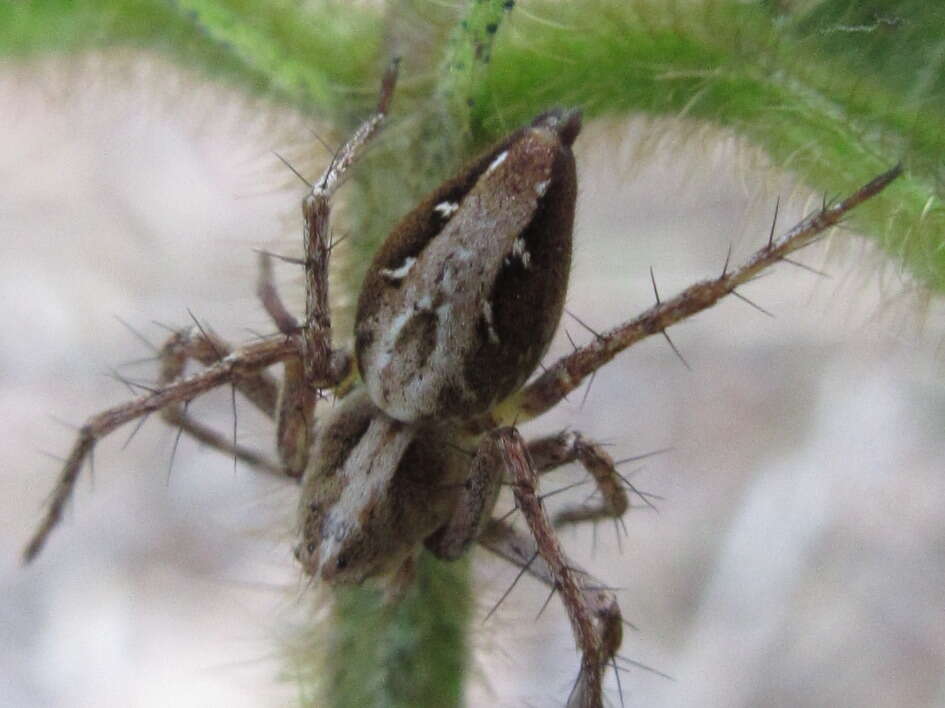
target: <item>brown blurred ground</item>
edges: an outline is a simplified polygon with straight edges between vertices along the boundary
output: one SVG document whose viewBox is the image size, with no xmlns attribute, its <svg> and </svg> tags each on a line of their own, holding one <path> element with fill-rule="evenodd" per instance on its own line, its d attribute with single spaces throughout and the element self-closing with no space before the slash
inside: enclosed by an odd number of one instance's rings
<svg viewBox="0 0 945 708">
<path fill-rule="evenodd" d="M 0 517 L 1 523 L 0 704 L 16 706 L 286 705 L 297 695 L 292 681 L 279 681 L 281 647 L 306 608 L 289 544 L 294 491 L 184 440 L 167 474 L 174 434 L 151 420 L 124 451 L 125 430 L 96 452 L 94 488 L 87 476 L 67 521 L 36 566 L 22 571 L 15 562 L 58 467 L 40 451 L 64 455 L 72 433 L 49 416 L 77 425 L 89 414 L 128 397 L 124 386 L 106 377 L 110 366 L 147 379 L 149 365 L 121 365 L 151 353 L 114 319 L 117 314 L 157 343 L 165 333 L 150 321 L 182 325 L 189 309 L 225 336 L 241 341 L 269 328 L 252 297 L 256 248 L 295 235 L 299 191 L 270 151 L 303 154 L 312 121 L 259 106 L 219 89 L 203 87 L 167 65 L 116 59 L 0 68 L 0 297 L 5 315 L 0 343 Z M 924 336 L 915 333 L 914 298 L 846 233 L 839 257 L 818 246 L 799 258 L 834 275 L 828 280 L 786 265 L 743 292 L 777 317 L 771 320 L 734 299 L 670 332 L 693 370 L 687 372 L 661 339 L 643 342 L 598 375 L 583 406 L 583 392 L 526 431 L 532 434 L 570 426 L 613 444 L 617 458 L 672 445 L 673 452 L 648 460 L 633 481 L 666 500 L 630 514 L 622 541 L 608 524 L 564 535 L 569 551 L 620 591 L 625 615 L 642 628 L 625 639 L 624 654 L 675 676 L 673 682 L 636 670 L 620 677 L 627 706 L 931 706 L 945 703 L 945 496 L 942 370 L 935 360 L 944 329 L 935 307 L 923 320 Z M 633 122 L 589 125 L 577 146 L 582 186 L 570 309 L 594 328 L 605 328 L 651 304 L 650 264 L 665 295 L 720 269 L 730 242 L 740 258 L 765 239 L 776 194 L 782 194 L 781 225 L 789 225 L 813 202 L 761 168 L 736 142 L 686 126 Z M 524 580 L 495 616 L 477 630 L 477 678 L 468 703 L 474 706 L 559 705 L 577 664 L 565 618 L 556 602 L 535 622 L 546 593 Z M 512 580 L 515 572 L 483 554 L 476 557 L 483 615 Z M 241 405 L 240 442 L 271 446 L 268 424 Z M 192 407 L 230 429 L 228 391 Z M 573 319 L 564 325 L 581 342 L 589 336 Z"/>
</svg>

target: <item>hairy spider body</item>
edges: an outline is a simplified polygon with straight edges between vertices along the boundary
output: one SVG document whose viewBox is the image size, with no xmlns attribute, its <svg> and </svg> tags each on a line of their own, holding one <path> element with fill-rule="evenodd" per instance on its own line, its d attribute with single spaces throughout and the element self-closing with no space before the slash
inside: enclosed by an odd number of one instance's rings
<svg viewBox="0 0 945 708">
<path fill-rule="evenodd" d="M 272 282 L 271 256 L 262 253 L 257 295 L 282 334 L 235 349 L 199 325 L 178 331 L 164 344 L 159 388 L 87 419 L 63 467 L 46 513 L 25 550 L 25 561 L 36 557 L 61 518 L 82 467 L 99 440 L 124 424 L 156 411 L 183 432 L 260 470 L 302 480 L 296 554 L 305 572 L 328 583 L 359 583 L 376 575 L 407 579 L 414 557 L 425 547 L 442 558 L 459 558 L 475 541 L 536 577 L 562 597 L 581 656 L 581 669 L 567 705 L 582 708 L 602 707 L 602 677 L 622 642 L 621 614 L 614 593 L 565 557 L 554 530 L 559 525 L 622 516 L 629 507 L 628 491 L 635 492 L 602 447 L 572 431 L 525 442 L 512 426 L 548 410 L 620 351 L 708 307 L 835 225 L 849 210 L 884 189 L 901 171 L 897 167 L 871 181 L 842 201 L 819 210 L 776 239 L 773 235 L 745 264 L 694 285 L 607 332 L 554 363 L 530 383 L 524 384 L 545 352 L 561 316 L 569 273 L 576 184 L 572 145 L 581 129 L 578 111 L 549 111 L 510 135 L 439 188 L 401 221 L 378 253 L 366 277 L 355 320 L 356 356 L 364 383 L 345 395 L 353 357 L 332 345 L 327 276 L 331 198 L 360 151 L 377 132 L 389 108 L 396 76 L 396 62 L 385 75 L 377 110 L 341 148 L 302 204 L 306 309 L 301 323 L 284 307 Z M 187 415 L 186 403 L 221 385 L 230 385 L 276 423 L 277 462 L 239 445 Z M 582 465 L 599 493 L 548 518 L 539 493 L 539 475 L 573 461 Z M 510 484 L 529 535 L 492 513 L 502 482 Z M 334 389 L 342 399 L 315 420 L 319 389 Z M 266 371 L 277 362 L 284 366 L 281 387 Z M 190 358 L 205 366 L 200 372 L 184 375 Z"/>
<path fill-rule="evenodd" d="M 307 572 L 333 582 L 356 582 L 411 561 L 423 540 L 436 555 L 456 559 L 475 539 L 490 516 L 503 477 L 494 469 L 470 464 L 458 450 L 476 440 L 462 430 L 462 422 L 484 412 L 523 383 L 546 350 L 561 317 L 569 270 L 576 185 L 574 159 L 570 148 L 580 129 L 580 113 L 551 111 L 505 139 L 439 188 L 401 221 L 376 256 L 366 276 L 356 318 L 356 352 L 366 390 L 351 394 L 320 431 L 304 481 L 300 509 L 301 541 L 295 552 Z"/>
<path fill-rule="evenodd" d="M 379 411 L 363 386 L 352 392 L 327 415 L 318 432 L 308 469 L 303 479 L 299 509 L 300 540 L 295 553 L 307 573 L 332 583 L 359 583 L 372 576 L 396 572 L 410 560 L 424 539 L 447 521 L 462 482 L 462 465 L 456 462 L 444 430 L 431 426 L 403 424 Z"/>
</svg>

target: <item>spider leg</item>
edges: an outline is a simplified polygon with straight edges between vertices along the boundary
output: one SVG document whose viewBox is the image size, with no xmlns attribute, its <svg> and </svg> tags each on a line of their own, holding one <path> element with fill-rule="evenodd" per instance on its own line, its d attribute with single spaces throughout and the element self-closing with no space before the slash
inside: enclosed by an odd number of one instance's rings
<svg viewBox="0 0 945 708">
<path fill-rule="evenodd" d="M 328 277 L 330 200 L 344 174 L 362 148 L 379 129 L 389 104 L 396 75 L 394 63 L 385 76 L 377 112 L 360 127 L 334 158 L 326 171 L 303 201 L 306 295 L 306 318 L 302 328 L 281 300 L 274 283 L 270 255 L 260 253 L 257 293 L 264 308 L 284 335 L 293 336 L 301 332 L 301 357 L 289 357 L 284 360 L 284 379 L 281 391 L 266 374 L 258 374 L 238 384 L 238 388 L 264 412 L 277 420 L 277 448 L 287 475 L 300 478 L 307 463 L 318 386 L 327 371 L 330 379 L 344 379 L 352 367 L 350 357 L 345 352 L 332 350 L 328 301 Z M 162 383 L 167 384 L 181 376 L 188 357 L 207 364 L 230 353 L 228 345 L 198 327 L 200 333 L 182 332 L 174 335 L 162 351 Z M 253 465 L 272 470 L 276 467 L 252 451 L 237 445 L 187 415 L 182 404 L 176 404 L 161 411 L 165 420 L 202 442 Z"/>
<path fill-rule="evenodd" d="M 531 532 L 531 538 L 523 536 L 502 521 L 491 521 L 478 541 L 487 549 L 519 566 L 560 593 L 566 608 L 578 648 L 582 655 L 580 672 L 577 683 L 568 701 L 570 708 L 600 708 L 603 704 L 602 681 L 606 668 L 618 650 L 622 640 L 621 613 L 614 594 L 566 558 L 538 494 L 538 472 L 522 439 L 514 428 L 502 428 L 486 434 L 479 449 L 488 448 L 502 461 L 504 474 L 512 479 L 517 505 L 522 510 Z"/>
<path fill-rule="evenodd" d="M 425 541 L 426 547 L 438 557 L 448 560 L 458 559 L 480 535 L 489 521 L 503 482 L 504 465 L 498 447 L 485 443 L 480 443 L 468 466 L 469 472 L 460 485 L 458 497 L 447 522 Z"/>
<path fill-rule="evenodd" d="M 375 114 L 365 122 L 343 146 L 303 202 L 306 293 L 306 315 L 299 332 L 278 340 L 269 340 L 230 352 L 224 343 L 201 331 L 199 337 L 190 332 L 176 333 L 162 351 L 162 388 L 89 418 L 82 427 L 55 486 L 45 515 L 23 553 L 27 563 L 39 553 L 52 530 L 60 521 L 84 460 L 89 457 L 97 441 L 128 421 L 170 407 L 165 416 L 192 436 L 244 459 L 265 470 L 299 475 L 304 466 L 309 430 L 307 410 L 318 389 L 336 387 L 351 370 L 349 355 L 332 349 L 328 303 L 328 257 L 331 249 L 329 225 L 330 199 L 361 149 L 378 131 L 390 104 L 398 70 L 396 60 L 385 74 Z M 232 384 L 267 414 L 285 421 L 284 442 L 280 441 L 280 453 L 287 462 L 286 469 L 267 463 L 250 451 L 238 447 L 185 415 L 182 405 L 202 393 L 225 384 Z M 287 381 L 303 383 L 277 400 L 275 384 L 263 373 L 269 365 L 291 360 Z M 265 308 L 281 327 L 289 327 L 286 311 L 274 291 L 260 293 Z M 188 357 L 208 364 L 202 372 L 180 379 Z M 267 276 L 262 272 L 261 291 Z M 278 414 L 280 408 L 290 412 Z"/>
<path fill-rule="evenodd" d="M 515 422 L 520 423 L 540 415 L 554 406 L 581 384 L 583 380 L 627 348 L 646 337 L 664 332 L 668 327 L 712 306 L 728 294 L 738 295 L 736 288 L 757 277 L 761 271 L 783 260 L 791 253 L 815 241 L 826 231 L 839 223 L 850 210 L 879 193 L 902 173 L 900 165 L 875 178 L 838 203 L 824 206 L 779 237 L 772 237 L 741 266 L 732 270 L 725 268 L 719 277 L 694 284 L 671 299 L 661 301 L 657 295 L 657 303 L 637 317 L 599 335 L 589 344 L 560 359 L 544 371 L 538 378 L 501 404 L 498 409 L 477 423 L 479 429 L 488 429 Z"/>
<path fill-rule="evenodd" d="M 277 448 L 288 475 L 298 478 L 305 472 L 311 445 L 317 392 L 326 377 L 336 383 L 345 380 L 352 371 L 351 357 L 345 351 L 332 349 L 328 283 L 328 264 L 332 246 L 330 231 L 331 198 L 341 183 L 346 172 L 366 145 L 379 131 L 388 110 L 396 81 L 398 61 L 393 61 L 385 74 L 375 113 L 362 124 L 334 156 L 325 172 L 314 184 L 302 203 L 305 288 L 305 317 L 301 327 L 283 304 L 273 282 L 270 254 L 260 253 L 257 293 L 264 308 L 282 332 L 288 336 L 300 335 L 300 356 L 285 359 L 284 375 L 277 406 Z"/>
<path fill-rule="evenodd" d="M 275 407 L 276 429 L 276 445 L 282 462 L 290 476 L 300 478 L 305 471 L 312 442 L 314 415 L 318 392 L 306 384 L 304 366 L 300 357 L 290 357 L 283 362 L 283 380 Z M 259 275 L 257 283 L 257 294 L 264 308 L 282 333 L 288 336 L 295 336 L 299 331 L 299 325 L 295 317 L 288 312 L 279 295 L 273 280 L 272 260 L 270 254 L 262 252 L 259 259 Z M 333 367 L 341 378 L 345 378 L 352 368 L 350 356 L 340 350 L 333 352 Z"/>
<path fill-rule="evenodd" d="M 195 326 L 177 332 L 170 337 L 160 350 L 160 386 L 165 387 L 182 378 L 188 360 L 193 359 L 207 366 L 221 361 L 233 351 L 228 344 L 204 327 Z M 202 443 L 264 471 L 276 474 L 292 474 L 288 470 L 248 448 L 239 445 L 232 440 L 195 419 L 186 412 L 187 401 L 177 401 L 161 409 L 160 415 L 168 423 Z M 240 376 L 233 379 L 230 383 L 271 419 L 276 408 L 277 386 L 272 377 L 262 371 L 245 376 Z"/>
<path fill-rule="evenodd" d="M 314 184 L 311 191 L 303 200 L 303 241 L 306 301 L 305 316 L 301 331 L 301 354 L 304 382 L 311 389 L 315 389 L 320 375 L 327 371 L 336 381 L 344 377 L 339 367 L 340 362 L 333 356 L 328 291 L 328 261 L 332 245 L 330 230 L 331 197 L 342 182 L 345 174 L 365 146 L 379 131 L 390 105 L 397 76 L 398 59 L 391 63 L 382 80 L 381 90 L 375 113 L 363 123 L 335 155 L 325 172 Z"/>
<path fill-rule="evenodd" d="M 70 498 L 83 463 L 91 454 L 96 442 L 123 424 L 171 405 L 180 404 L 219 386 L 249 380 L 266 368 L 291 356 L 298 356 L 298 343 L 290 338 L 265 341 L 243 347 L 215 361 L 202 371 L 164 386 L 135 399 L 109 409 L 90 418 L 83 424 L 61 471 L 49 501 L 47 511 L 23 553 L 23 562 L 29 562 L 39 553 L 51 532 L 61 519 L 64 508 Z"/>
<path fill-rule="evenodd" d="M 563 508 L 554 518 L 554 526 L 559 527 L 566 524 L 598 520 L 604 518 L 619 518 L 628 510 L 629 502 L 626 488 L 629 484 L 618 472 L 611 457 L 600 444 L 586 439 L 578 432 L 563 431 L 563 432 L 528 442 L 528 450 L 537 472 L 544 473 L 571 462 L 579 462 L 594 480 L 602 498 L 597 504 L 584 503 Z"/>
</svg>

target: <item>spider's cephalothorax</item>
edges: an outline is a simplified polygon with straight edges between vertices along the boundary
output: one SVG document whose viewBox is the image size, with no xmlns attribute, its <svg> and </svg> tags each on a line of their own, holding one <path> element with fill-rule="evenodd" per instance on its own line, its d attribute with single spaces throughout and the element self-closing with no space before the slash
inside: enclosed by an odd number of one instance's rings
<svg viewBox="0 0 945 708">
<path fill-rule="evenodd" d="M 306 311 L 301 324 L 284 306 L 273 283 L 270 255 L 261 254 L 258 296 L 281 333 L 235 350 L 200 325 L 174 333 L 161 350 L 160 385 L 142 396 L 88 418 L 65 462 L 46 513 L 23 554 L 28 562 L 38 554 L 62 516 L 81 469 L 99 440 L 125 423 L 157 411 L 181 431 L 258 469 L 302 480 L 297 556 L 306 572 L 329 583 L 355 583 L 380 575 L 408 579 L 412 559 L 423 546 L 447 560 L 461 556 L 474 540 L 542 581 L 562 597 L 581 656 L 581 670 L 567 703 L 574 708 L 600 708 L 604 668 L 613 661 L 622 637 L 621 613 L 612 592 L 565 557 L 554 530 L 558 525 L 620 517 L 628 508 L 628 484 L 604 449 L 573 431 L 525 442 L 511 425 L 545 413 L 623 349 L 708 307 L 833 227 L 849 210 L 884 189 L 901 171 L 898 167 L 872 180 L 841 202 L 825 206 L 776 239 L 774 235 L 743 265 L 696 284 L 606 332 L 551 365 L 533 381 L 522 386 L 546 350 L 561 315 L 569 271 L 576 184 L 572 145 L 581 128 L 578 111 L 550 111 L 512 134 L 435 191 L 403 219 L 379 251 L 365 279 L 356 317 L 356 357 L 365 383 L 316 419 L 317 389 L 344 389 L 351 355 L 333 346 L 328 298 L 331 199 L 354 160 L 381 125 L 389 107 L 396 77 L 396 62 L 385 75 L 377 110 L 341 148 L 302 204 Z M 221 385 L 230 385 L 275 422 L 278 462 L 236 443 L 188 415 L 186 403 Z M 579 462 L 597 487 L 597 496 L 563 509 L 550 521 L 539 493 L 539 475 L 571 462 Z M 501 482 L 510 484 L 529 534 L 492 515 Z M 279 362 L 284 370 L 281 387 L 266 370 Z M 197 360 L 205 369 L 186 377 L 186 361 Z"/>
</svg>

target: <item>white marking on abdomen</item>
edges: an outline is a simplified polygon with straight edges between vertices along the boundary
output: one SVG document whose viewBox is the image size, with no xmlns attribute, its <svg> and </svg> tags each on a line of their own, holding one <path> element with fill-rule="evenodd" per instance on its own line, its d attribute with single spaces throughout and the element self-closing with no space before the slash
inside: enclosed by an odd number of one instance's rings
<svg viewBox="0 0 945 708">
<path fill-rule="evenodd" d="M 407 257 L 399 268 L 393 270 L 391 269 L 383 269 L 379 272 L 382 276 L 396 282 L 402 280 L 406 277 L 416 261 L 416 257 Z"/>
<path fill-rule="evenodd" d="M 489 174 L 493 171 L 505 161 L 508 155 L 508 151 L 506 150 L 499 154 L 493 161 L 486 170 L 485 174 Z"/>
<path fill-rule="evenodd" d="M 445 219 L 450 218 L 459 208 L 458 203 L 445 201 L 438 204 L 433 209 Z"/>
</svg>

